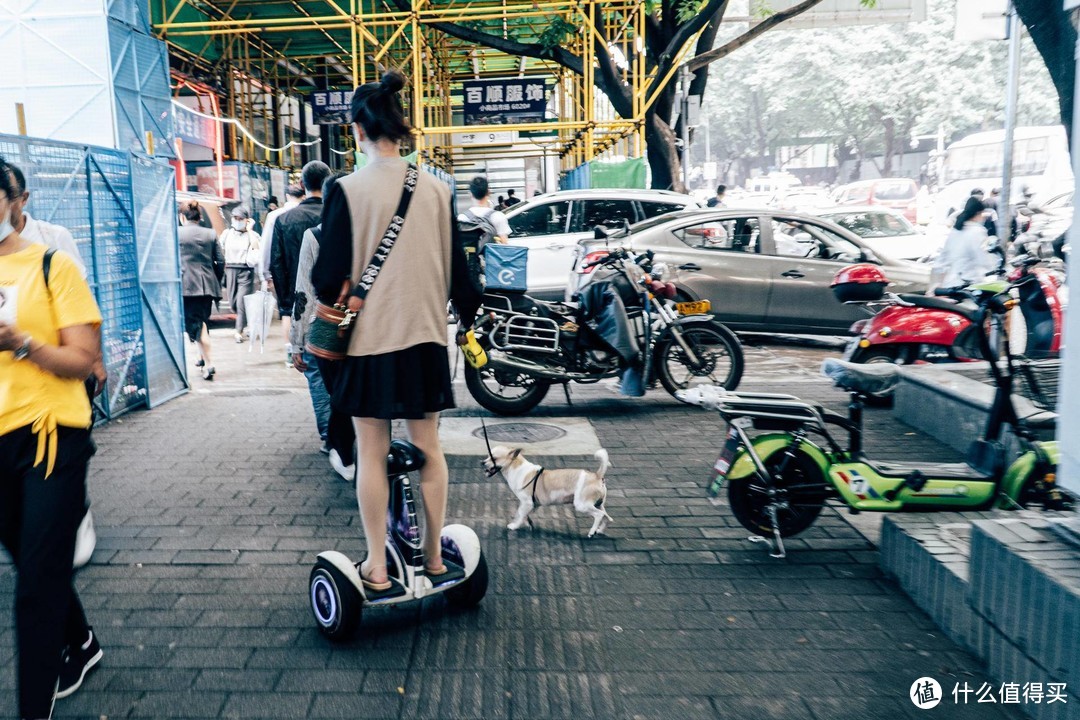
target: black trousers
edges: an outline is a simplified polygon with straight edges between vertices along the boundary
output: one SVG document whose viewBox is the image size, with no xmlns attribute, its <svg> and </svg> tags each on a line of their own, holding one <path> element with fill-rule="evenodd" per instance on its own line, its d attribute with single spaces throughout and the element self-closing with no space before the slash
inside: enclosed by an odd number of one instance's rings
<svg viewBox="0 0 1080 720">
<path fill-rule="evenodd" d="M 85 511 L 87 466 L 94 449 L 89 430 L 60 427 L 57 432 L 55 465 L 51 475 L 45 479 L 46 461 L 33 467 L 39 439 L 27 426 L 0 436 L 0 541 L 12 556 L 17 571 L 15 609 L 18 662 L 19 717 L 36 719 L 50 716 L 63 648 L 70 644 L 83 644 L 88 636 L 88 624 L 73 584 L 73 558 L 77 528 Z"/>
<path fill-rule="evenodd" d="M 347 465 L 354 464 L 355 430 L 350 416 L 346 413 L 339 412 L 331 403 L 331 411 L 327 433 L 327 442 L 330 448 L 337 451 L 343 462 Z M 315 357 L 319 371 L 328 394 L 333 397 L 334 385 L 337 381 L 341 363 L 336 361 L 330 361 Z"/>
</svg>

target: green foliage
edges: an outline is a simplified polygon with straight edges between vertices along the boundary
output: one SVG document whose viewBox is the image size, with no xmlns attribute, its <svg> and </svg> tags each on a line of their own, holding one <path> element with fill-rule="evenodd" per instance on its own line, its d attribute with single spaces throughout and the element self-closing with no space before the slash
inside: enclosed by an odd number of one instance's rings
<svg viewBox="0 0 1080 720">
<path fill-rule="evenodd" d="M 677 21 L 680 24 L 688 22 L 694 18 L 703 8 L 707 4 L 706 0 L 676 0 L 674 7 Z"/>
<path fill-rule="evenodd" d="M 555 17 L 539 36 L 538 42 L 544 49 L 544 54 L 548 55 L 552 55 L 555 49 L 563 45 L 568 37 L 577 32 L 578 28 L 574 25 L 560 17 Z"/>
</svg>

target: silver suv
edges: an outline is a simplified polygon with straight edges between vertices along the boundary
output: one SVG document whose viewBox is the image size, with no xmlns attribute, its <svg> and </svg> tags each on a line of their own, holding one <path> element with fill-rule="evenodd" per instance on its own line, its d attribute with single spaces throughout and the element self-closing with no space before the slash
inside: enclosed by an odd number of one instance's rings
<svg viewBox="0 0 1080 720">
<path fill-rule="evenodd" d="M 573 266 L 578 240 L 592 237 L 595 225 L 604 225 L 612 229 L 621 228 L 626 221 L 631 224 L 683 209 L 700 207 L 698 202 L 687 195 L 667 191 L 620 189 L 593 189 L 560 191 L 534 197 L 505 211 L 511 229 L 510 244 L 529 248 L 527 282 L 529 294 L 542 299 L 562 300 L 565 294 L 568 274 Z"/>
</svg>

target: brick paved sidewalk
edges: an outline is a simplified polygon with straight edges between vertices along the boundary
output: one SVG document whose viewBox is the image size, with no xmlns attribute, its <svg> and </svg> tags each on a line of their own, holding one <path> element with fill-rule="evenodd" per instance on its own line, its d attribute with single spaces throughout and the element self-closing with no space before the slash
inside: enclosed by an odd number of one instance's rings
<svg viewBox="0 0 1080 720">
<path fill-rule="evenodd" d="M 92 466 L 91 489 L 100 540 L 93 562 L 77 578 L 88 613 L 105 649 L 105 659 L 77 694 L 58 703 L 56 717 L 218 718 L 713 718 L 815 720 L 919 717 L 906 696 L 912 681 L 927 673 L 951 688 L 953 678 L 976 684 L 986 679 L 978 663 L 955 646 L 878 570 L 878 553 L 843 517 L 827 511 L 815 527 L 790 543 L 788 561 L 773 560 L 736 525 L 727 507 L 711 505 L 701 489 L 723 435 L 716 416 L 678 405 L 660 391 L 643 400 L 619 400 L 605 387 L 576 390 L 572 409 L 553 393 L 539 413 L 588 417 L 615 464 L 609 476 L 611 525 L 606 538 L 585 539 L 588 522 L 564 508 L 538 511 L 535 529 L 510 533 L 504 528 L 517 503 L 499 479 L 485 479 L 473 457 L 453 457 L 450 518 L 476 528 L 492 571 L 492 588 L 478 610 L 450 611 L 438 597 L 409 607 L 365 612 L 361 635 L 353 644 L 332 647 L 316 631 L 306 597 L 308 573 L 317 552 L 335 548 L 359 558 L 362 542 L 352 488 L 335 477 L 318 451 L 308 400 L 300 376 L 283 368 L 277 351 L 261 356 L 219 341 L 219 379 L 210 387 L 193 375 L 196 392 L 148 413 L 133 414 L 96 432 L 100 451 Z M 813 376 L 821 349 L 753 347 L 744 388 L 785 388 L 842 408 L 844 397 Z M 948 451 L 876 411 L 869 414 L 871 448 L 914 457 L 945 458 Z M 13 710 L 12 568 L 0 565 L 0 716 Z M 933 711 L 938 718 L 1007 718 L 988 705 L 957 707 L 948 700 Z M 551 466 L 593 466 L 591 457 L 530 458 Z M 461 388 L 457 415 L 480 413 Z"/>
</svg>

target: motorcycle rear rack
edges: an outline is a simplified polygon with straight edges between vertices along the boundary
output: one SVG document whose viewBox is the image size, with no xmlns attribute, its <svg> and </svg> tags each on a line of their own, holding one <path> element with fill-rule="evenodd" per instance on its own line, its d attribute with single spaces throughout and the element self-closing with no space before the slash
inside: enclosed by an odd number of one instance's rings
<svg viewBox="0 0 1080 720">
<path fill-rule="evenodd" d="M 511 315 L 515 313 L 510 299 L 504 295 L 484 293 L 482 307 L 483 310 L 493 312 L 504 315 Z"/>
<path fill-rule="evenodd" d="M 548 318 L 514 314 L 497 324 L 490 334 L 490 340 L 494 348 L 501 351 L 518 350 L 555 354 L 559 349 L 560 332 L 558 323 Z"/>
<path fill-rule="evenodd" d="M 825 423 L 818 408 L 792 395 L 764 393 L 726 393 L 721 400 L 718 409 L 719 413 L 728 421 L 737 417 L 744 417 L 753 420 L 782 421 L 823 428 Z"/>
</svg>

